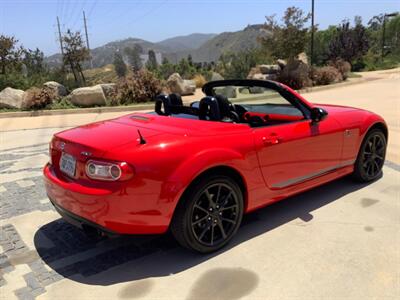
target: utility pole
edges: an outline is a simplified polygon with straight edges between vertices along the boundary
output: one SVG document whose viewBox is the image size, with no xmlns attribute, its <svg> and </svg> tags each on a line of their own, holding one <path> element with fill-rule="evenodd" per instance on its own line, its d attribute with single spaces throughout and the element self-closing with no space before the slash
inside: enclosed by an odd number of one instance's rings
<svg viewBox="0 0 400 300">
<path fill-rule="evenodd" d="M 314 61 L 314 0 L 312 0 L 311 19 L 311 43 L 310 56 L 310 60 L 311 66 L 313 65 Z"/>
<path fill-rule="evenodd" d="M 60 46 L 61 53 L 64 58 L 64 53 L 62 41 L 61 31 L 60 26 L 59 18 L 57 15 L 57 23 L 58 31 Z"/>
<path fill-rule="evenodd" d="M 83 10 L 84 27 L 85 29 L 86 43 L 90 56 L 90 65 L 93 70 L 93 64 L 92 57 L 90 53 L 89 38 L 88 39 L 87 23 L 85 13 Z"/>
</svg>

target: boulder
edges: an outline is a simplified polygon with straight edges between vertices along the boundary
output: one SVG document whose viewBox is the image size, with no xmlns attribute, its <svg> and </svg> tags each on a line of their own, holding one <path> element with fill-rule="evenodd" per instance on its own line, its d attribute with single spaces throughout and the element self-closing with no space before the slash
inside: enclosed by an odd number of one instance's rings
<svg viewBox="0 0 400 300">
<path fill-rule="evenodd" d="M 257 74 L 253 74 L 249 79 L 262 80 L 277 80 L 278 76 L 278 74 L 269 74 L 255 73 Z"/>
<path fill-rule="evenodd" d="M 21 109 L 25 92 L 22 90 L 14 89 L 10 87 L 6 87 L 3 91 L 0 92 L 0 108 L 14 108 Z"/>
<path fill-rule="evenodd" d="M 176 93 L 182 95 L 182 96 L 186 95 L 190 95 L 194 94 L 196 89 L 196 85 L 194 81 L 192 80 L 183 80 L 179 74 L 178 73 L 174 73 L 168 78 L 167 83 L 167 85 L 172 93 Z"/>
<path fill-rule="evenodd" d="M 303 53 L 298 54 L 297 60 L 298 60 L 307 65 L 308 65 L 308 58 L 306 53 L 305 52 L 301 52 Z"/>
<path fill-rule="evenodd" d="M 222 95 L 228 98 L 229 99 L 236 98 L 237 96 L 237 87 L 229 86 L 225 86 L 227 87 L 220 87 L 215 89 L 215 93 L 221 95 Z"/>
<path fill-rule="evenodd" d="M 105 84 L 98 84 L 100 85 L 102 89 L 104 94 L 105 94 L 106 98 L 110 98 L 116 91 L 116 84 L 114 83 L 107 83 Z"/>
<path fill-rule="evenodd" d="M 251 68 L 247 77 L 247 79 L 255 79 L 253 78 L 255 74 L 261 73 L 261 72 L 258 66 L 254 67 Z"/>
<path fill-rule="evenodd" d="M 31 88 L 25 91 L 21 107 L 23 109 L 42 109 L 53 102 L 54 96 L 54 91 L 46 87 L 44 87 L 41 89 L 35 87 L 31 87 Z"/>
<path fill-rule="evenodd" d="M 70 100 L 74 105 L 86 107 L 97 106 L 104 106 L 106 103 L 106 98 L 102 88 L 100 85 L 94 85 L 96 86 L 78 88 L 72 91 L 70 95 Z"/>
<path fill-rule="evenodd" d="M 264 74 L 275 74 L 279 73 L 281 69 L 279 65 L 275 64 L 276 65 L 267 65 L 263 64 L 265 65 L 259 65 L 258 67 L 261 73 Z"/>
<path fill-rule="evenodd" d="M 213 72 L 211 78 L 210 82 L 211 81 L 225 80 L 224 79 L 224 77 L 218 73 L 217 72 Z"/>
<path fill-rule="evenodd" d="M 44 83 L 43 86 L 44 87 L 52 92 L 54 97 L 56 98 L 60 98 L 66 96 L 68 93 L 65 87 L 61 84 L 57 82 L 53 81 L 51 81 Z"/>
<path fill-rule="evenodd" d="M 284 69 L 287 64 L 287 61 L 283 59 L 277 59 L 276 62 L 277 66 L 278 64 L 280 68 L 283 69 Z"/>
</svg>

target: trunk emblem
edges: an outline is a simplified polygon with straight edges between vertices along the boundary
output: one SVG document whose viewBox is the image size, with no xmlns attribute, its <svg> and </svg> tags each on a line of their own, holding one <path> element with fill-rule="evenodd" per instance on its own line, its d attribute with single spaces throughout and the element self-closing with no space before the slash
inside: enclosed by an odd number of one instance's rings
<svg viewBox="0 0 400 300">
<path fill-rule="evenodd" d="M 66 143 L 62 142 L 60 144 L 60 149 L 63 151 L 65 148 L 65 144 Z"/>
<path fill-rule="evenodd" d="M 92 155 L 92 153 L 84 151 L 82 151 L 81 154 L 82 156 L 86 156 L 87 157 Z"/>
</svg>

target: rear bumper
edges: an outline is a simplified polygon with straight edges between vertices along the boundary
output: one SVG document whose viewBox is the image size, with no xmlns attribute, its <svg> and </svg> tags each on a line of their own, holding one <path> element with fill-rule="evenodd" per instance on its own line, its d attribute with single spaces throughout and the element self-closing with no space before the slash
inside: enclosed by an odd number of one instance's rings
<svg viewBox="0 0 400 300">
<path fill-rule="evenodd" d="M 49 197 L 50 202 L 51 202 L 56 210 L 63 218 L 65 220 L 69 223 L 73 225 L 82 229 L 86 226 L 93 228 L 108 235 L 117 235 L 117 233 L 112 231 L 86 219 L 72 213 L 66 210 L 57 204 Z"/>
<path fill-rule="evenodd" d="M 158 203 L 157 194 L 148 194 L 148 188 L 144 191 L 139 188 L 136 189 L 134 183 L 131 187 L 127 182 L 123 185 L 115 185 L 111 187 L 106 184 L 98 183 L 98 186 L 83 186 L 76 182 L 66 180 L 58 176 L 49 164 L 44 167 L 44 181 L 47 194 L 57 211 L 69 222 L 80 227 L 85 224 L 110 234 L 157 234 L 164 233 L 168 228 L 170 219 L 167 214 L 163 213 L 163 206 Z M 135 191 L 134 195 L 131 191 Z"/>
</svg>

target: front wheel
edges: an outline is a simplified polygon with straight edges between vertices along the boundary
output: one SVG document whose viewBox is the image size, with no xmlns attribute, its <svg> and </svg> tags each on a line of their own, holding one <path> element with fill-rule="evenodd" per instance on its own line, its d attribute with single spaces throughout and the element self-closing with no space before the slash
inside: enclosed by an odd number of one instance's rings
<svg viewBox="0 0 400 300">
<path fill-rule="evenodd" d="M 374 180 L 380 176 L 382 171 L 382 168 L 384 164 L 386 152 L 386 138 L 382 131 L 378 129 L 373 129 L 366 135 L 361 145 L 357 159 L 354 167 L 354 171 L 353 176 L 357 181 L 362 182 L 368 182 Z"/>
<path fill-rule="evenodd" d="M 243 197 L 242 192 L 237 183 L 229 177 L 220 175 L 202 179 L 193 185 L 186 191 L 177 208 L 171 227 L 172 232 L 178 242 L 185 247 L 203 253 L 207 253 L 215 251 L 221 248 L 228 243 L 238 230 L 242 219 L 243 211 Z"/>
</svg>

